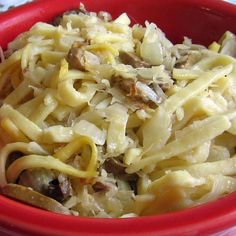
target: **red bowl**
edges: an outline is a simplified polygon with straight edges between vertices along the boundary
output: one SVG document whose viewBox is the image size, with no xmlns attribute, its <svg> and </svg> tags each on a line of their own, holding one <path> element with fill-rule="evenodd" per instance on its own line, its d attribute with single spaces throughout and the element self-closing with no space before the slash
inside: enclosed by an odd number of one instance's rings
<svg viewBox="0 0 236 236">
<path fill-rule="evenodd" d="M 15 201 L 0 195 L 0 235 L 69 235 L 67 236 L 79 235 L 168 235 L 172 236 L 177 235 L 185 236 L 190 235 L 209 235 L 229 228 L 236 225 L 236 192 L 228 196 L 207 204 L 178 212 L 170 213 L 157 216 L 153 216 L 123 219 L 104 219 L 84 218 L 60 215 L 35 208 Z M 209 0 L 205 1 L 193 0 L 151 0 L 147 1 L 143 0 L 82 0 L 88 10 L 93 11 L 105 10 L 111 12 L 114 17 L 123 12 L 127 12 L 134 22 L 142 23 L 146 20 L 155 22 L 167 35 L 174 42 L 181 42 L 184 35 L 192 38 L 194 42 L 201 43 L 206 45 L 213 41 L 218 39 L 227 29 L 236 33 L 236 6 L 230 4 L 219 0 Z M 12 10 L 6 13 L 0 15 L 0 44 L 3 48 L 20 33 L 27 30 L 37 21 L 49 21 L 55 16 L 65 11 L 79 6 L 79 0 L 39 0 L 35 2 Z M 229 233 L 223 235 L 236 235 L 236 231 Z"/>
</svg>

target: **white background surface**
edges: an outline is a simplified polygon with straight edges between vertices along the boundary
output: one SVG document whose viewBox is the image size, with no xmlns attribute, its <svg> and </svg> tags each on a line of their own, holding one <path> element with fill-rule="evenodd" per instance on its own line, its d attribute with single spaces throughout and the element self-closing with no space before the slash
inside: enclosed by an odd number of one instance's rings
<svg viewBox="0 0 236 236">
<path fill-rule="evenodd" d="M 0 13 L 1 11 L 5 11 L 11 6 L 17 6 L 23 4 L 27 2 L 27 0 L 0 0 Z"/>
</svg>

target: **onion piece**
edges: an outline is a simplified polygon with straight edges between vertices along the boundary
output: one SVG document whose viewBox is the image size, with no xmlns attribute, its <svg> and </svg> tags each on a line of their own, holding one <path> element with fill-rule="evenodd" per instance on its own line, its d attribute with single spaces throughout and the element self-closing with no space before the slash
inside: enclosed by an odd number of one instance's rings
<svg viewBox="0 0 236 236">
<path fill-rule="evenodd" d="M 137 89 L 141 92 L 144 99 L 146 100 L 150 100 L 156 104 L 157 104 L 157 105 L 161 103 L 162 101 L 161 97 L 158 96 L 150 87 L 143 83 L 138 81 L 136 84 Z"/>
</svg>

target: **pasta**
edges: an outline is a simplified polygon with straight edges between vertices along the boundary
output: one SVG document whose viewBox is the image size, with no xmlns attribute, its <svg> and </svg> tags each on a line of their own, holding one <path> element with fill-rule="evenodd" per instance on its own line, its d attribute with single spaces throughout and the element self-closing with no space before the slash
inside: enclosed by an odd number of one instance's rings
<svg viewBox="0 0 236 236">
<path fill-rule="evenodd" d="M 186 36 L 183 43 L 174 45 L 166 38 L 164 33 L 153 23 L 145 22 L 145 27 L 138 24 L 132 26 L 129 17 L 124 13 L 114 20 L 108 12 L 88 12 L 83 8 L 65 13 L 50 24 L 39 22 L 28 31 L 20 35 L 8 45 L 0 64 L 0 92 L 1 96 L 0 119 L 0 136 L 1 140 L 0 159 L 0 187 L 3 194 L 50 211 L 78 216 L 103 217 L 130 217 L 159 214 L 191 207 L 211 201 L 236 191 L 236 120 L 236 61 L 233 47 L 236 41 L 236 36 L 227 31 L 218 42 L 214 42 L 208 47 L 192 43 Z M 32 194 L 32 198 L 24 197 L 24 192 L 28 195 Z"/>
</svg>

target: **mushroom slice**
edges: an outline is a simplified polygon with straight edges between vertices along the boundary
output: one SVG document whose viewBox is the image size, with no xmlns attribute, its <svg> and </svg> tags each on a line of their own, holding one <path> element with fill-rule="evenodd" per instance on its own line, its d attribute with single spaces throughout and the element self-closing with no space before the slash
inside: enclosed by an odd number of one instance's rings
<svg viewBox="0 0 236 236">
<path fill-rule="evenodd" d="M 20 185 L 30 188 L 35 191 L 44 194 L 45 196 L 49 188 L 49 183 L 55 180 L 57 178 L 51 170 L 49 170 L 41 168 L 37 168 L 35 169 L 29 169 L 22 172 L 19 177 L 17 183 Z M 53 197 L 51 196 L 50 196 L 48 197 Z"/>
<path fill-rule="evenodd" d="M 85 51 L 82 49 L 77 47 L 73 47 L 72 45 L 72 47 L 68 53 L 68 55 L 67 59 L 69 64 L 71 68 L 76 69 L 83 71 L 85 71 L 85 54 L 84 56 Z"/>
<path fill-rule="evenodd" d="M 121 175 L 126 173 L 125 171 L 126 165 L 125 165 L 119 161 L 113 158 L 109 158 L 111 159 L 107 159 L 104 163 L 104 169 L 109 173 L 113 173 L 115 175 Z"/>
<path fill-rule="evenodd" d="M 19 179 L 18 184 L 23 186 L 32 188 L 35 191 L 52 198 L 60 202 L 62 202 L 67 199 L 70 195 L 71 191 L 71 184 L 68 178 L 62 174 L 59 174 L 59 176 L 56 176 L 52 171 L 45 169 L 41 168 L 37 168 L 39 169 L 26 170 L 20 175 Z"/>
<path fill-rule="evenodd" d="M 40 208 L 53 212 L 68 215 L 72 214 L 70 212 L 70 211 L 61 204 L 58 202 L 37 192 L 32 190 L 32 189 L 27 187 L 15 184 L 8 184 L 1 188 L 3 194 L 7 196 L 23 202 L 34 206 Z"/>
<path fill-rule="evenodd" d="M 99 192 L 103 191 L 106 192 L 110 190 L 110 186 L 102 182 L 99 181 L 97 182 L 96 183 L 92 185 L 92 187 L 95 192 Z"/>
<path fill-rule="evenodd" d="M 123 91 L 127 97 L 134 101 L 148 105 L 150 107 L 155 107 L 163 102 L 163 94 L 164 92 L 160 94 L 160 91 L 157 93 L 151 88 L 147 85 L 146 84 L 139 81 L 135 81 L 134 79 L 130 78 L 123 78 L 123 77 L 119 75 L 117 76 L 113 76 L 111 82 L 113 86 L 117 87 Z"/>
<path fill-rule="evenodd" d="M 98 57 L 94 54 L 90 52 L 83 49 L 83 45 L 84 46 L 88 45 L 86 43 L 76 42 L 72 45 L 72 46 L 68 53 L 67 58 L 67 60 L 71 69 L 76 69 L 82 71 L 88 71 L 88 68 L 91 66 L 100 64 L 100 61 Z"/>
<path fill-rule="evenodd" d="M 105 168 L 106 172 L 111 173 L 115 176 L 120 178 L 121 179 L 129 182 L 132 181 L 137 181 L 138 177 L 138 175 L 136 173 L 132 174 L 127 174 L 125 170 L 126 166 L 126 165 L 121 162 L 120 161 L 113 158 L 110 158 L 104 162 L 104 170 Z"/>
<path fill-rule="evenodd" d="M 52 181 L 49 182 L 48 188 L 46 194 L 47 196 L 51 197 L 56 200 L 60 202 L 62 202 L 67 199 L 70 195 L 71 191 L 71 184 L 68 178 L 65 176 L 61 174 L 57 178 Z"/>
<path fill-rule="evenodd" d="M 126 52 L 122 51 L 119 53 L 119 57 L 122 63 L 124 63 L 124 64 L 133 66 L 135 68 L 139 68 L 144 67 L 148 68 L 151 67 L 150 64 L 144 61 L 134 53 L 130 52 Z"/>
</svg>

